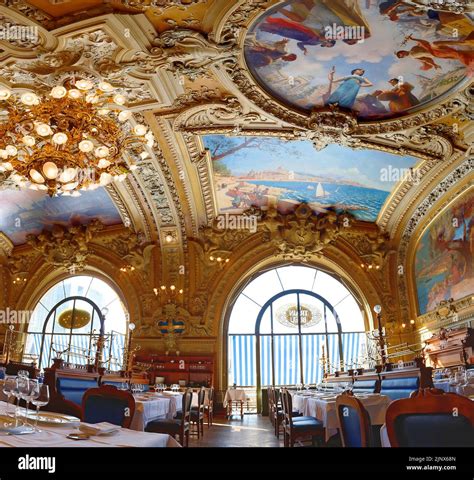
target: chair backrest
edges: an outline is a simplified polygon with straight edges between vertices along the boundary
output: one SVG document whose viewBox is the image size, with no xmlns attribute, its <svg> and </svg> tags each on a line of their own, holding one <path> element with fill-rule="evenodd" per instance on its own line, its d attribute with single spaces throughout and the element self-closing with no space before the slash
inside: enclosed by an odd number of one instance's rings
<svg viewBox="0 0 474 480">
<path fill-rule="evenodd" d="M 213 406 L 214 401 L 215 391 L 213 386 L 212 385 L 209 389 L 208 394 L 208 398 L 209 406 Z"/>
<path fill-rule="evenodd" d="M 203 387 L 202 386 L 198 393 L 198 411 L 200 412 L 204 412 L 204 405 L 206 393 L 206 389 Z"/>
<path fill-rule="evenodd" d="M 284 424 L 290 428 L 294 427 L 293 426 L 292 413 L 293 409 L 292 404 L 292 398 L 290 393 L 287 388 L 282 388 L 280 392 L 280 396 L 281 398 L 284 416 Z"/>
<path fill-rule="evenodd" d="M 451 446 L 474 447 L 474 409 L 473 402 L 468 398 L 452 393 L 442 393 L 429 391 L 433 389 L 422 389 L 416 395 L 410 398 L 397 400 L 390 404 L 386 413 L 386 424 L 389 440 L 392 447 L 446 447 Z"/>
<path fill-rule="evenodd" d="M 273 387 L 268 387 L 268 395 L 269 411 L 270 413 L 273 412 L 274 407 L 275 403 L 275 392 Z"/>
<path fill-rule="evenodd" d="M 408 398 L 412 392 L 418 390 L 420 385 L 420 381 L 419 377 L 400 377 L 398 378 L 386 378 L 381 381 L 381 385 L 380 394 L 388 396 L 392 400 L 397 400 L 403 398 Z"/>
<path fill-rule="evenodd" d="M 135 412 L 135 400 L 131 392 L 119 390 L 115 387 L 110 385 L 104 385 L 97 388 L 92 388 L 86 391 L 82 399 L 83 421 L 89 423 L 107 422 L 127 428 L 129 428 Z"/>
<path fill-rule="evenodd" d="M 191 408 L 192 404 L 193 392 L 191 389 L 187 389 L 183 395 L 182 400 L 182 410 L 181 423 L 184 425 L 185 422 L 189 422 L 190 420 L 190 416 Z"/>
<path fill-rule="evenodd" d="M 370 418 L 362 403 L 350 392 L 345 392 L 336 398 L 336 408 L 339 424 L 339 426 L 343 447 L 370 447 L 371 427 Z"/>
</svg>

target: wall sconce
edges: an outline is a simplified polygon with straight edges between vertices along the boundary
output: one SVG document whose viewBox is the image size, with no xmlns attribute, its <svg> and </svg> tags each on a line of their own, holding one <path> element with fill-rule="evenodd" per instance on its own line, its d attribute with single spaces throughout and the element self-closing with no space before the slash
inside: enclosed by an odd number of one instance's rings
<svg viewBox="0 0 474 480">
<path fill-rule="evenodd" d="M 184 292 L 184 289 L 180 288 L 180 289 L 174 285 L 167 286 L 166 285 L 162 285 L 158 288 L 156 287 L 152 289 L 155 295 L 156 296 L 163 295 L 163 298 L 167 298 L 167 302 L 169 303 L 172 301 L 177 299 L 177 298 L 182 296 Z"/>
<path fill-rule="evenodd" d="M 208 257 L 211 262 L 214 262 L 221 267 L 223 267 L 230 261 L 229 258 L 227 258 L 220 256 L 216 256 L 212 255 Z"/>
<path fill-rule="evenodd" d="M 413 332 L 416 328 L 416 321 L 413 319 L 411 319 L 408 325 Z M 404 329 L 408 326 L 407 325 L 404 321 L 401 325 L 402 329 Z"/>
<path fill-rule="evenodd" d="M 381 266 L 373 263 L 368 264 L 364 263 L 361 263 L 360 265 L 362 269 L 367 271 L 374 270 L 379 270 Z"/>
<path fill-rule="evenodd" d="M 122 267 L 121 266 L 120 271 L 125 273 L 127 272 L 131 272 L 135 270 L 135 267 L 131 265 L 127 265 L 127 266 Z"/>
<path fill-rule="evenodd" d="M 13 280 L 13 284 L 18 285 L 18 284 L 22 284 L 26 283 L 27 279 L 26 277 L 22 277 L 18 276 Z"/>
</svg>

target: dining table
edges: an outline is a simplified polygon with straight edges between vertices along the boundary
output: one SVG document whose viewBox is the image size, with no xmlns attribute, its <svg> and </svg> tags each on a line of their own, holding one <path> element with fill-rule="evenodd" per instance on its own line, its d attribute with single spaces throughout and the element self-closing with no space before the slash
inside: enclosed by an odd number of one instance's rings
<svg viewBox="0 0 474 480">
<path fill-rule="evenodd" d="M 338 433 L 339 423 L 336 408 L 336 396 L 328 394 L 327 392 L 313 392 L 311 393 L 295 393 L 292 395 L 293 401 L 293 410 L 298 410 L 302 415 L 315 417 L 322 422 L 325 430 L 325 438 L 326 442 L 334 435 Z M 383 425 L 385 422 L 385 414 L 391 400 L 388 396 L 377 394 L 366 393 L 364 394 L 354 394 L 360 400 L 369 414 L 372 425 Z"/>
<path fill-rule="evenodd" d="M 41 431 L 28 434 L 16 435 L 2 429 L 3 425 L 13 420 L 6 414 L 13 411 L 12 406 L 0 401 L 0 447 L 24 447 L 28 448 L 39 447 L 156 447 L 160 448 L 167 447 L 180 447 L 180 445 L 174 438 L 167 434 L 150 433 L 118 427 L 116 431 L 107 435 L 91 435 L 88 439 L 78 440 L 69 439 L 68 435 L 79 432 L 80 420 L 45 411 L 40 412 L 44 417 L 65 418 L 67 422 L 60 424 L 46 421 L 37 424 Z M 34 412 L 30 410 L 29 416 L 31 424 L 34 420 Z M 19 408 L 19 414 L 24 416 L 26 409 Z"/>
<path fill-rule="evenodd" d="M 169 396 L 161 395 L 158 393 L 149 392 L 141 394 L 134 394 L 135 404 L 135 410 L 130 427 L 130 429 L 138 431 L 144 431 L 148 423 L 154 420 L 164 418 L 171 419 L 175 416 L 177 411 L 181 409 L 180 399 L 176 396 Z"/>
</svg>

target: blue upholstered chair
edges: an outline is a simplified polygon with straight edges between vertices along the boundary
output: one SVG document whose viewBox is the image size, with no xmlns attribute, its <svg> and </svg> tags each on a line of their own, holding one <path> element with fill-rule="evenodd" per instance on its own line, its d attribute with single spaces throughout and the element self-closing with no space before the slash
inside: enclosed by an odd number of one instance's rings
<svg viewBox="0 0 474 480">
<path fill-rule="evenodd" d="M 375 393 L 379 391 L 380 384 L 379 380 L 355 380 L 352 387 L 352 391 L 356 393 Z"/>
<path fill-rule="evenodd" d="M 402 399 L 392 402 L 389 406 L 386 413 L 386 424 L 389 440 L 392 447 L 474 447 L 474 409 L 473 402 L 468 398 L 452 393 L 442 393 L 433 389 L 423 389 L 409 399 Z"/>
<path fill-rule="evenodd" d="M 85 378 L 65 377 L 57 377 L 56 382 L 56 391 L 66 399 L 74 403 L 79 406 L 81 406 L 84 393 L 89 389 L 98 387 L 98 383 L 96 379 Z"/>
<path fill-rule="evenodd" d="M 419 377 L 400 377 L 396 378 L 382 379 L 380 393 L 387 396 L 392 400 L 396 400 L 410 397 L 411 393 L 419 389 L 420 382 Z"/>
<path fill-rule="evenodd" d="M 283 409 L 284 421 L 283 419 L 284 431 L 284 447 L 294 447 L 295 440 L 302 439 L 306 439 L 310 438 L 314 442 L 315 439 L 323 440 L 324 436 L 324 427 L 322 421 L 310 416 L 301 416 L 294 419 L 293 414 L 292 397 L 288 390 L 285 388 L 281 390 L 281 398 Z"/>
<path fill-rule="evenodd" d="M 336 398 L 336 408 L 339 424 L 339 429 L 343 447 L 367 447 L 371 446 L 371 424 L 369 415 L 361 402 L 354 396 L 352 392 L 345 392 Z"/>
<path fill-rule="evenodd" d="M 82 399 L 83 421 L 87 423 L 92 423 L 107 422 L 127 428 L 129 428 L 135 412 L 135 401 L 133 396 L 130 392 L 119 390 L 115 387 L 110 385 L 105 385 L 97 388 L 92 388 L 86 391 Z"/>
<path fill-rule="evenodd" d="M 159 419 L 149 422 L 144 431 L 150 432 L 168 434 L 172 436 L 179 436 L 179 440 L 182 446 L 188 447 L 189 443 L 190 424 L 191 406 L 193 393 L 191 389 L 188 389 L 184 394 L 182 398 L 182 406 L 180 418 L 168 419 Z"/>
</svg>

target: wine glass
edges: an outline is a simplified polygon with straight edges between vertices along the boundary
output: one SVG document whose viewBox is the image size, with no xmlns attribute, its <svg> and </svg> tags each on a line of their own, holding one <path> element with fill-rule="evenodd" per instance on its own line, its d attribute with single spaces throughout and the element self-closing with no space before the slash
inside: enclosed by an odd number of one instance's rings
<svg viewBox="0 0 474 480">
<path fill-rule="evenodd" d="M 35 431 L 40 432 L 42 431 L 37 427 L 40 407 L 47 405 L 49 402 L 49 386 L 45 384 L 36 383 L 33 390 L 31 398 L 31 403 L 36 406 L 36 417 L 34 427 Z"/>
<path fill-rule="evenodd" d="M 24 376 L 19 376 L 17 379 L 18 401 L 18 405 L 20 399 L 25 400 L 29 405 L 29 397 L 31 392 L 30 381 L 28 377 Z M 28 412 L 26 409 L 26 415 L 24 424 L 28 426 L 28 418 L 27 414 Z"/>
<path fill-rule="evenodd" d="M 18 377 L 27 378 L 29 377 L 29 372 L 26 370 L 19 370 L 17 374 Z"/>
<path fill-rule="evenodd" d="M 7 408 L 6 412 L 7 416 L 13 416 L 13 414 L 8 414 L 8 409 L 11 397 L 14 396 L 14 391 L 16 387 L 16 377 L 14 376 L 6 376 L 4 381 L 3 388 L 3 392 L 7 397 Z"/>
<path fill-rule="evenodd" d="M 26 402 L 26 420 L 25 425 L 29 425 L 28 424 L 29 405 L 31 401 L 34 394 L 35 390 L 38 387 L 39 383 L 37 379 L 29 379 L 28 382 L 28 386 L 24 395 L 24 398 Z"/>
</svg>

